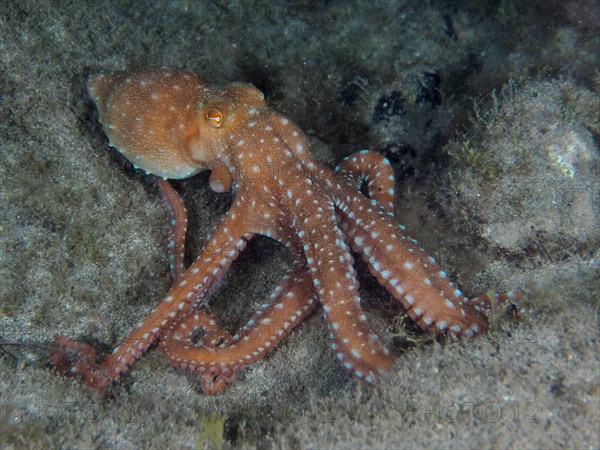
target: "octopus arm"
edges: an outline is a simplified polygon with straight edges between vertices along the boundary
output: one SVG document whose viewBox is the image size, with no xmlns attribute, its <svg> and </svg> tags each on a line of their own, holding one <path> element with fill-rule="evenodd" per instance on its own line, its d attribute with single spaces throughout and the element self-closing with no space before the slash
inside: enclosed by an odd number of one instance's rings
<svg viewBox="0 0 600 450">
<path fill-rule="evenodd" d="M 336 168 L 336 172 L 350 183 L 359 192 L 365 182 L 366 184 L 368 196 L 373 199 L 387 212 L 391 215 L 393 215 L 394 204 L 395 200 L 395 179 L 393 169 L 389 161 L 382 154 L 375 152 L 365 150 L 346 157 Z"/>
<path fill-rule="evenodd" d="M 187 232 L 187 211 L 182 199 L 177 192 L 168 181 L 157 177 L 156 181 L 162 195 L 165 208 L 169 216 L 170 222 L 168 241 L 169 241 L 168 248 L 169 260 L 171 276 L 174 282 L 180 279 L 183 275 L 185 271 L 184 257 L 185 247 L 185 240 Z"/>
<path fill-rule="evenodd" d="M 107 385 L 106 381 L 100 383 L 96 381 L 99 376 L 85 372 L 95 372 L 113 381 L 118 380 L 134 361 L 140 357 L 152 343 L 163 334 L 169 332 L 180 317 L 199 305 L 222 276 L 253 236 L 253 232 L 246 224 L 252 223 L 249 209 L 241 202 L 236 201 L 227 214 L 212 233 L 201 255 L 172 288 L 161 302 L 112 353 L 104 358 L 100 365 L 89 362 L 91 351 L 84 352 L 77 341 L 61 336 L 55 338 L 54 357 L 65 361 L 57 366 L 64 375 L 82 378 L 84 382 L 93 381 L 87 384 L 97 387 Z M 68 360 L 61 355 L 69 354 Z"/>
<path fill-rule="evenodd" d="M 331 347 L 339 361 L 358 378 L 371 382 L 393 364 L 393 356 L 381 344 L 378 337 L 369 331 L 367 319 L 361 308 L 357 282 L 352 264 L 352 258 L 349 253 L 349 248 L 345 243 L 343 234 L 337 225 L 333 203 L 324 208 L 319 206 L 310 214 L 300 215 L 296 220 L 298 233 L 303 243 L 303 249 L 311 275 L 313 284 L 323 306 L 325 320 L 330 332 Z M 317 234 L 320 239 L 314 239 Z"/>
<path fill-rule="evenodd" d="M 209 293 L 211 289 L 222 277 L 231 264 L 246 246 L 248 241 L 253 237 L 253 233 L 247 224 L 252 223 L 249 210 L 243 202 L 236 200 L 228 213 L 220 222 L 207 241 L 206 245 L 201 254 L 189 268 L 184 275 L 170 290 L 164 299 L 126 339 L 112 354 L 106 357 L 104 364 L 112 367 L 116 378 L 156 340 L 164 330 L 168 332 L 179 316 L 194 307 Z"/>
<path fill-rule="evenodd" d="M 390 217 L 366 199 L 351 195 L 346 197 L 347 207 L 341 207 L 342 222 L 353 248 L 367 263 L 370 271 L 377 279 L 394 297 L 400 301 L 411 317 L 423 329 L 433 328 L 437 334 L 446 330 L 451 333 L 472 336 L 484 331 L 487 326 L 487 317 L 481 312 L 472 307 L 462 293 L 449 279 L 446 273 L 417 244 L 415 240 L 406 235 L 403 228 L 392 221 Z M 353 217 L 346 211 L 353 211 Z"/>
<path fill-rule="evenodd" d="M 283 281 L 271 295 L 269 303 L 264 303 L 251 320 L 236 335 L 216 346 L 214 340 L 210 341 L 211 335 L 205 334 L 200 342 L 194 343 L 192 339 L 193 333 L 210 327 L 209 331 L 214 332 L 218 331 L 214 320 L 208 320 L 205 314 L 195 313 L 185 317 L 174 328 L 173 332 L 166 335 L 161 341 L 165 356 L 174 365 L 196 371 L 203 377 L 217 376 L 230 381 L 237 372 L 246 366 L 261 359 L 287 336 L 296 325 L 312 312 L 318 303 L 314 291 L 310 277 L 303 262 L 297 261 L 284 277 Z M 213 389 L 210 393 L 217 393 Z"/>
</svg>

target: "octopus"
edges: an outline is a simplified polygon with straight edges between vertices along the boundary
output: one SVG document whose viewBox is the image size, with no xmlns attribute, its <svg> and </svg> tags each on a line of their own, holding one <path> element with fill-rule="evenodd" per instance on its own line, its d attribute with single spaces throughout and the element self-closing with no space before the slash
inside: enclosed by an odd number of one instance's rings
<svg viewBox="0 0 600 450">
<path fill-rule="evenodd" d="M 468 299 L 435 262 L 394 218 L 395 182 L 393 169 L 388 160 L 376 152 L 362 151 L 346 158 L 334 171 L 314 158 L 305 134 L 291 120 L 269 108 L 261 91 L 249 84 L 236 82 L 223 87 L 212 84 L 193 72 L 171 68 L 141 68 L 136 70 L 93 75 L 89 81 L 89 91 L 96 104 L 109 144 L 146 173 L 155 175 L 171 220 L 169 236 L 169 258 L 174 283 L 162 300 L 111 354 L 98 361 L 93 346 L 57 334 L 50 359 L 61 374 L 77 378 L 93 388 L 103 389 L 116 382 L 151 345 L 157 342 L 169 363 L 198 374 L 204 392 L 213 396 L 225 389 L 242 369 L 262 359 L 316 309 L 321 307 L 334 358 L 358 379 L 371 384 L 392 368 L 396 358 L 371 330 L 362 306 L 352 252 L 366 261 L 369 271 L 421 329 L 443 334 L 472 337 L 486 331 L 491 304 L 514 297 L 514 293 Z M 285 245 L 293 256 L 293 263 L 270 297 L 235 335 L 230 334 L 210 312 L 207 299 L 239 254 L 254 236 L 265 235 Z M 210 169 L 209 186 L 216 192 L 233 191 L 234 199 L 231 208 L 212 232 L 199 257 L 185 270 L 183 253 L 187 228 L 186 206 L 167 179 L 182 179 Z"/>
</svg>

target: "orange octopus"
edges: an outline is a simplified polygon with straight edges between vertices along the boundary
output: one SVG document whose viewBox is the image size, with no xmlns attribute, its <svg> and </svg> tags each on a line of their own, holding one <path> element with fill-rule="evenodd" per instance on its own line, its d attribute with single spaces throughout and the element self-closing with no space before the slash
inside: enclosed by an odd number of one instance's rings
<svg viewBox="0 0 600 450">
<path fill-rule="evenodd" d="M 471 337 L 487 330 L 490 298 L 467 299 L 432 258 L 428 256 L 394 219 L 394 175 L 390 163 L 380 154 L 364 151 L 348 157 L 334 172 L 312 157 L 305 135 L 292 121 L 268 108 L 262 93 L 252 85 L 237 82 L 224 87 L 210 84 L 195 73 L 172 68 L 144 68 L 131 71 L 94 75 L 89 82 L 89 90 L 96 104 L 109 142 L 136 166 L 156 176 L 172 218 L 169 249 L 175 283 L 155 310 L 110 354 L 98 363 L 93 347 L 57 334 L 51 359 L 61 373 L 79 378 L 89 385 L 102 390 L 116 380 L 157 340 L 170 363 L 198 373 L 205 393 L 216 394 L 233 381 L 239 370 L 263 358 L 320 304 L 330 334 L 331 348 L 336 359 L 357 378 L 371 383 L 393 366 L 394 357 L 370 330 L 361 305 L 351 249 L 365 260 L 370 271 L 422 329 Z M 285 244 L 294 256 L 293 264 L 269 299 L 237 334 L 230 336 L 207 311 L 207 296 L 251 238 L 262 234 Z M 235 191 L 234 204 L 213 232 L 197 260 L 184 272 L 183 255 L 187 219 L 183 203 L 166 179 L 187 178 L 205 169 L 211 170 L 210 187 L 217 192 Z M 510 293 L 497 297 L 501 302 L 515 295 Z M 368 197 L 360 192 L 365 182 Z"/>
</svg>

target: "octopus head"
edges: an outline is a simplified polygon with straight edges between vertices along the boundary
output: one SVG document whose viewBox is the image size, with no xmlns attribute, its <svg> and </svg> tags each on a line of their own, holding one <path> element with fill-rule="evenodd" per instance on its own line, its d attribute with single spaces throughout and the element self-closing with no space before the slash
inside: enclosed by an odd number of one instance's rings
<svg viewBox="0 0 600 450">
<path fill-rule="evenodd" d="M 205 169 L 213 169 L 216 164 L 226 161 L 230 147 L 241 138 L 243 126 L 248 117 L 266 108 L 263 94 L 253 86 L 245 83 L 234 83 L 223 88 L 211 84 L 195 73 L 173 68 L 141 68 L 123 72 L 110 72 L 91 75 L 88 86 L 89 91 L 98 108 L 100 119 L 110 144 L 133 163 L 135 167 L 164 178 L 182 179 L 191 176 Z"/>
<path fill-rule="evenodd" d="M 259 114 L 266 106 L 263 93 L 251 84 L 237 82 L 229 85 L 215 94 L 205 99 L 201 99 L 198 105 L 196 120 L 197 130 L 188 143 L 188 156 L 193 164 L 202 165 L 226 158 L 231 150 L 242 139 L 247 129 L 246 124 L 251 121 L 252 116 Z"/>
</svg>

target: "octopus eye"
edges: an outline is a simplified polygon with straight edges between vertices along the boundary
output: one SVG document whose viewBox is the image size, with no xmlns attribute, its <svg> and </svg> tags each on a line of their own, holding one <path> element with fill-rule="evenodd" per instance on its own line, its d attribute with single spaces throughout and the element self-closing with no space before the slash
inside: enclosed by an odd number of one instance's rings
<svg viewBox="0 0 600 450">
<path fill-rule="evenodd" d="M 218 128 L 222 126 L 223 122 L 223 113 L 219 110 L 215 108 L 211 108 L 213 109 L 209 109 L 206 113 L 205 118 L 208 124 L 215 128 Z"/>
</svg>

